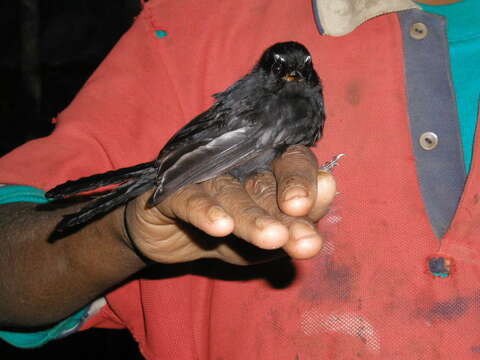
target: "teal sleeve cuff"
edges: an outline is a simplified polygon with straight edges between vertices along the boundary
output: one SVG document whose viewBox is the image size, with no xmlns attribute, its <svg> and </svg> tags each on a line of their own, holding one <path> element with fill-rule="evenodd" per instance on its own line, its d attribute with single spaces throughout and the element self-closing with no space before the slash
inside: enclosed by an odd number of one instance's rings
<svg viewBox="0 0 480 360">
<path fill-rule="evenodd" d="M 12 345 L 21 348 L 32 348 L 41 346 L 52 340 L 66 336 L 76 331 L 83 323 L 87 315 L 89 307 L 87 307 L 47 330 L 29 333 L 25 332 L 14 332 L 0 331 L 0 338 Z"/>
<path fill-rule="evenodd" d="M 67 335 L 75 331 L 81 326 L 88 314 L 89 306 L 57 324 L 50 329 L 42 331 L 29 333 L 23 332 L 18 332 L 0 331 L 0 338 L 14 346 L 22 348 L 31 348 L 41 346 L 50 341 Z M 0 204 L 4 204 L 16 202 L 22 202 L 45 203 L 49 201 L 44 196 L 44 191 L 33 187 L 14 185 L 5 185 L 0 187 Z"/>
<path fill-rule="evenodd" d="M 49 201 L 45 197 L 45 193 L 43 190 L 28 186 L 18 185 L 4 185 L 0 187 L 0 204 L 4 204 L 16 202 L 22 202 L 45 203 Z"/>
</svg>

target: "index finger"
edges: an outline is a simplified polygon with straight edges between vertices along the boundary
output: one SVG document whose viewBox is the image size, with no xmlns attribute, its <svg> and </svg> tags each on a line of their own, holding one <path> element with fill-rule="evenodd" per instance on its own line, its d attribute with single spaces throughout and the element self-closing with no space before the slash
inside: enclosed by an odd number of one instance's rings
<svg viewBox="0 0 480 360">
<path fill-rule="evenodd" d="M 317 196 L 317 184 L 318 164 L 316 159 L 312 152 L 306 147 L 302 145 L 295 145 L 290 147 L 278 158 L 273 162 L 273 171 L 278 183 L 277 198 L 279 208 L 285 213 L 292 216 L 306 216 L 314 206 Z"/>
</svg>

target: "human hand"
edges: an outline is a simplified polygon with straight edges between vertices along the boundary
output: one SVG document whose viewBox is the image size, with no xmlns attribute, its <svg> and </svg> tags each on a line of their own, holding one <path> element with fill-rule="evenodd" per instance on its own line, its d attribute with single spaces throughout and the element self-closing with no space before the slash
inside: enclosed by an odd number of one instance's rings
<svg viewBox="0 0 480 360">
<path fill-rule="evenodd" d="M 335 181 L 331 173 L 319 171 L 317 162 L 311 151 L 303 146 L 292 146 L 279 158 L 273 163 L 273 173 L 263 173 L 250 178 L 243 185 L 231 176 L 223 175 L 200 184 L 190 185 L 178 191 L 156 207 L 148 208 L 146 204 L 151 191 L 130 202 L 125 210 L 125 223 L 128 228 L 128 234 L 135 247 L 148 258 L 161 263 L 172 263 L 188 261 L 206 257 L 218 258 L 230 263 L 239 264 L 247 264 L 277 256 L 279 252 L 270 250 L 283 249 L 291 258 L 302 259 L 311 258 L 321 250 L 322 240 L 314 225 L 327 211 L 336 193 Z M 258 249 L 258 256 L 251 256 L 253 247 Z M 236 235 L 240 240 L 232 237 L 221 238 L 231 234 Z M 212 237 L 200 236 L 202 231 Z"/>
</svg>

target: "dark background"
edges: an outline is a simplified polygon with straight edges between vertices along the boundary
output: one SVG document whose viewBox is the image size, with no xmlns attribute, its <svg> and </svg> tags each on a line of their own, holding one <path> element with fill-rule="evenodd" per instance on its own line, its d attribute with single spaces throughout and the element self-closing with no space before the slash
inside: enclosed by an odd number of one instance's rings
<svg viewBox="0 0 480 360">
<path fill-rule="evenodd" d="M 0 102 L 0 156 L 28 140 L 47 135 L 52 131 L 51 119 L 68 105 L 89 76 L 99 64 L 120 37 L 131 25 L 134 18 L 140 10 L 140 0 L 76 0 L 72 1 L 58 0 L 27 0 L 9 1 L 1 0 L 0 5 Z M 29 350 L 16 349 L 0 340 L 0 360 L 11 360 L 37 359 L 44 355 L 47 359 L 89 360 L 94 359 L 138 360 L 143 359 L 138 353 L 137 347 L 127 331 L 111 330 L 90 330 L 51 343 L 39 349 Z"/>
</svg>

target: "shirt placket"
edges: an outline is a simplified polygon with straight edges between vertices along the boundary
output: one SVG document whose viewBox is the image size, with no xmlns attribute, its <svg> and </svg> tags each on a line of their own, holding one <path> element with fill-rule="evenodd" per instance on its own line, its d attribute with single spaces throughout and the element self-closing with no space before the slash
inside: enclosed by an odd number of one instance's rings
<svg viewBox="0 0 480 360">
<path fill-rule="evenodd" d="M 445 21 L 443 17 L 416 10 L 408 10 L 399 13 L 403 37 L 409 121 L 416 162 L 417 175 L 425 207 L 434 233 L 439 240 L 445 235 L 454 216 L 465 185 L 466 177 L 455 96 L 451 75 L 448 44 Z"/>
</svg>

